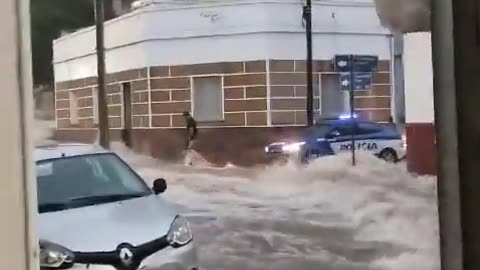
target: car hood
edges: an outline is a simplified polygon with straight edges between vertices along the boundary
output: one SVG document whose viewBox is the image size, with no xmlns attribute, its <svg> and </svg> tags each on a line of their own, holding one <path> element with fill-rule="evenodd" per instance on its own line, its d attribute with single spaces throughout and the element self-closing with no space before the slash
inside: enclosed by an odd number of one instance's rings
<svg viewBox="0 0 480 270">
<path fill-rule="evenodd" d="M 119 244 L 124 243 L 128 243 L 134 245 L 142 244 L 161 237 L 167 234 L 171 224 L 176 216 L 176 212 L 173 207 L 161 198 L 157 196 L 152 195 L 150 196 L 118 202 L 91 206 L 50 213 L 44 213 L 40 215 L 39 224 L 39 233 L 40 239 L 49 241 L 63 246 L 71 250 L 80 252 L 111 251 L 116 249 Z"/>
</svg>

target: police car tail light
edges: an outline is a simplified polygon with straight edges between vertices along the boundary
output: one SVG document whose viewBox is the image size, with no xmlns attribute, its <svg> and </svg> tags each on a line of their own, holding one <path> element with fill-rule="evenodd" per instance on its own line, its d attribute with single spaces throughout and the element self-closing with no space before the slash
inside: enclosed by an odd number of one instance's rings
<svg viewBox="0 0 480 270">
<path fill-rule="evenodd" d="M 73 264 L 74 256 L 72 252 L 65 248 L 47 241 L 40 241 L 40 251 L 39 255 L 40 263 L 41 268 L 52 269 L 66 269 L 74 265 Z"/>
<path fill-rule="evenodd" d="M 178 215 L 172 223 L 169 231 L 167 237 L 167 239 L 170 245 L 174 247 L 180 247 L 186 245 L 191 242 L 193 238 L 191 230 L 188 221 L 183 217 L 179 216 Z"/>
</svg>

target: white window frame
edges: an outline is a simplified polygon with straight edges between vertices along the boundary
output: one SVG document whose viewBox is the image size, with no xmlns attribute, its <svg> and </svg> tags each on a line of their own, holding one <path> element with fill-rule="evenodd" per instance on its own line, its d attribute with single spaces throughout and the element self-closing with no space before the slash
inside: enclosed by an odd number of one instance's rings
<svg viewBox="0 0 480 270">
<path fill-rule="evenodd" d="M 76 94 L 72 91 L 69 91 L 69 108 L 70 118 L 69 116 L 70 124 L 73 125 L 78 125 L 79 123 L 79 117 L 78 102 L 78 98 Z"/>
<path fill-rule="evenodd" d="M 220 75 L 197 75 L 199 76 L 194 76 L 190 77 L 191 106 L 191 112 L 193 117 L 195 118 L 195 79 L 198 78 L 220 78 L 221 84 L 221 108 L 222 113 L 221 115 L 221 119 L 217 120 L 200 120 L 196 119 L 197 122 L 202 123 L 217 122 L 221 122 L 225 121 L 225 99 L 224 76 Z"/>
</svg>

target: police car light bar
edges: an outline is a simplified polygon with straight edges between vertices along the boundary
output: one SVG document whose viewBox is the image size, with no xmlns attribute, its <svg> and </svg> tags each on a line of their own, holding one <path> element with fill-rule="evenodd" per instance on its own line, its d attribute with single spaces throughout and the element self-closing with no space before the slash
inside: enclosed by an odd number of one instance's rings
<svg viewBox="0 0 480 270">
<path fill-rule="evenodd" d="M 351 119 L 351 115 L 349 114 L 343 114 L 345 115 L 340 115 L 339 118 L 341 120 Z M 353 114 L 353 118 L 356 118 L 354 119 L 358 118 L 358 115 L 357 114 Z"/>
</svg>

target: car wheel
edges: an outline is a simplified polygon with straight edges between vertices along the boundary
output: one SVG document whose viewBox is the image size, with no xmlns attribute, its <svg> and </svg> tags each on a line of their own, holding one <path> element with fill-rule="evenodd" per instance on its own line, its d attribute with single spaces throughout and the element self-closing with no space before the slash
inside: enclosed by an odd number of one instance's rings
<svg viewBox="0 0 480 270">
<path fill-rule="evenodd" d="M 390 163 L 394 163 L 398 161 L 397 155 L 395 151 L 391 149 L 385 149 L 379 154 L 379 158 L 383 159 L 385 161 Z"/>
</svg>

